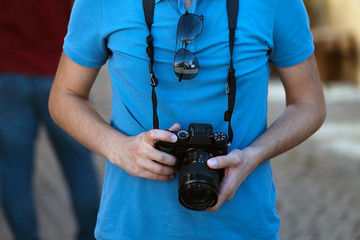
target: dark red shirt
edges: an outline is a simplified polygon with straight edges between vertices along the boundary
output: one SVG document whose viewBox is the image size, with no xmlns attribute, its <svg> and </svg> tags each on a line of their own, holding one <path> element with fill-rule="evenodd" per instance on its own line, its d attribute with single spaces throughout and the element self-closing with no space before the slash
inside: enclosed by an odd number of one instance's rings
<svg viewBox="0 0 360 240">
<path fill-rule="evenodd" d="M 0 72 L 13 72 L 26 73 L 38 75 L 51 75 L 55 74 L 62 48 L 63 42 L 66 32 L 72 4 L 73 0 L 0 0 Z"/>
</svg>

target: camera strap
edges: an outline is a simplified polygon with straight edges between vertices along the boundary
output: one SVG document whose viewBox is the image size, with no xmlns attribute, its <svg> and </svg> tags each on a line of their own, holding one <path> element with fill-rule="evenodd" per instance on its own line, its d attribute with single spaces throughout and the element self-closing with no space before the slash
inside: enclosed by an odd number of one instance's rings
<svg viewBox="0 0 360 240">
<path fill-rule="evenodd" d="M 228 110 L 224 114 L 224 120 L 228 122 L 228 143 L 230 147 L 233 139 L 233 132 L 231 124 L 231 119 L 233 112 L 235 104 L 236 94 L 236 83 L 235 70 L 233 64 L 233 52 L 235 37 L 235 33 L 237 21 L 239 4 L 239 0 L 227 0 L 227 14 L 228 18 L 229 38 L 230 62 L 230 66 L 228 71 L 227 82 L 226 92 L 228 96 Z"/>
<path fill-rule="evenodd" d="M 157 98 L 155 89 L 158 84 L 158 80 L 153 70 L 154 60 L 154 52 L 153 39 L 151 33 L 151 29 L 153 22 L 155 4 L 155 0 L 143 0 L 143 7 L 144 11 L 145 19 L 149 32 L 149 34 L 146 39 L 147 45 L 146 52 L 150 60 L 149 64 L 150 80 L 150 84 L 152 87 L 152 95 L 153 117 L 153 128 L 158 130 L 159 126 L 159 122 L 157 112 Z"/>
<path fill-rule="evenodd" d="M 235 70 L 233 64 L 233 50 L 235 38 L 235 32 L 238 14 L 239 0 L 227 0 L 227 14 L 228 18 L 229 38 L 230 62 L 230 66 L 228 71 L 227 80 L 226 94 L 228 95 L 228 108 L 224 114 L 224 120 L 229 123 L 228 130 L 228 144 L 230 145 L 233 139 L 233 131 L 231 125 L 231 119 L 233 112 L 235 104 L 236 94 L 236 83 Z M 145 19 L 149 32 L 149 34 L 146 39 L 147 45 L 146 51 L 148 56 L 150 60 L 149 64 L 150 80 L 150 84 L 152 87 L 152 94 L 153 116 L 153 125 L 154 129 L 159 129 L 159 121 L 157 113 L 157 98 L 155 89 L 158 84 L 158 79 L 157 79 L 153 70 L 154 60 L 154 52 L 153 39 L 151 33 L 151 28 L 153 23 L 155 3 L 155 0 L 143 0 L 143 7 Z"/>
</svg>

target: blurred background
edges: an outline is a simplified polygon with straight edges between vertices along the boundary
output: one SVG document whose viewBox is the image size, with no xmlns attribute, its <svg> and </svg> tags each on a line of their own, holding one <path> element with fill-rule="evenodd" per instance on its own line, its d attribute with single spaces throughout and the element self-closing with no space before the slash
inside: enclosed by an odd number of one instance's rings
<svg viewBox="0 0 360 240">
<path fill-rule="evenodd" d="M 315 51 L 321 76 L 323 81 L 328 113 L 327 119 L 322 128 L 305 142 L 294 149 L 271 160 L 273 166 L 275 183 L 277 190 L 277 206 L 281 219 L 280 238 L 288 240 L 360 240 L 360 25 L 360 0 L 304 0 L 310 17 L 311 27 L 314 37 Z M 52 149 L 48 142 L 48 137 L 42 128 L 36 150 L 35 183 L 36 203 L 39 214 L 40 235 L 45 239 L 52 240 L 73 240 L 76 230 L 76 226 L 70 203 L 68 190 L 64 182 L 64 177 L 60 171 Z M 92 102 L 106 120 L 110 121 L 111 98 L 110 77 L 105 65 L 101 71 L 91 93 Z M 275 71 L 269 85 L 269 110 L 268 114 L 269 124 L 284 110 L 285 94 Z M 6 223 L 0 204 L 0 240 L 11 240 L 12 236 Z M 100 181 L 102 181 L 105 160 L 101 156 L 95 155 L 95 159 Z"/>
<path fill-rule="evenodd" d="M 315 51 L 319 70 L 324 87 L 328 116 L 322 128 L 300 146 L 272 160 L 275 183 L 278 195 L 277 208 L 281 218 L 281 224 L 280 235 L 281 239 L 318 240 L 360 240 L 360 24 L 360 0 L 304 0 L 309 15 L 311 29 L 314 37 Z M 269 91 L 269 124 L 280 113 L 283 108 L 284 91 L 274 75 L 274 80 L 270 82 Z"/>
</svg>

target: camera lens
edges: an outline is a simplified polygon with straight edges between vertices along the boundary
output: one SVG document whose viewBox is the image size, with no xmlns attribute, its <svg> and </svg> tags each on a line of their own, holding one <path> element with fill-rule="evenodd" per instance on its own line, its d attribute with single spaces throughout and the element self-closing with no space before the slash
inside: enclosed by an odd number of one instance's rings
<svg viewBox="0 0 360 240">
<path fill-rule="evenodd" d="M 218 170 L 210 169 L 206 163 L 209 158 L 213 157 L 212 154 L 201 150 L 190 150 L 184 160 L 184 164 L 180 171 L 179 176 L 179 200 L 182 205 L 187 208 L 193 210 L 206 210 L 211 208 L 216 205 L 218 197 L 219 183 L 219 174 Z"/>
<path fill-rule="evenodd" d="M 188 198 L 195 203 L 199 203 L 199 204 L 203 203 L 206 199 L 210 197 L 211 195 L 210 191 L 206 189 L 200 185 L 197 186 L 195 185 L 186 192 Z"/>
</svg>

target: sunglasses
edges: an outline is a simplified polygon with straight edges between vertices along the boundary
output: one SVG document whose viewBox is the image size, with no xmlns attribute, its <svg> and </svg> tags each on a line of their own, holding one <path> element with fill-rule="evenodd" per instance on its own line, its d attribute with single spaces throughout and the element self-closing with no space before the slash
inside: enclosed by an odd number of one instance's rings
<svg viewBox="0 0 360 240">
<path fill-rule="evenodd" d="M 179 82 L 183 79 L 189 80 L 197 76 L 200 69 L 200 66 L 197 58 L 194 53 L 193 53 L 187 49 L 187 45 L 192 41 L 198 37 L 202 31 L 203 27 L 203 15 L 199 16 L 194 14 L 185 13 L 185 14 L 181 16 L 178 23 L 177 32 L 177 38 L 181 41 L 182 45 L 180 49 L 176 51 L 174 59 L 174 71 L 177 77 L 179 77 Z"/>
</svg>

